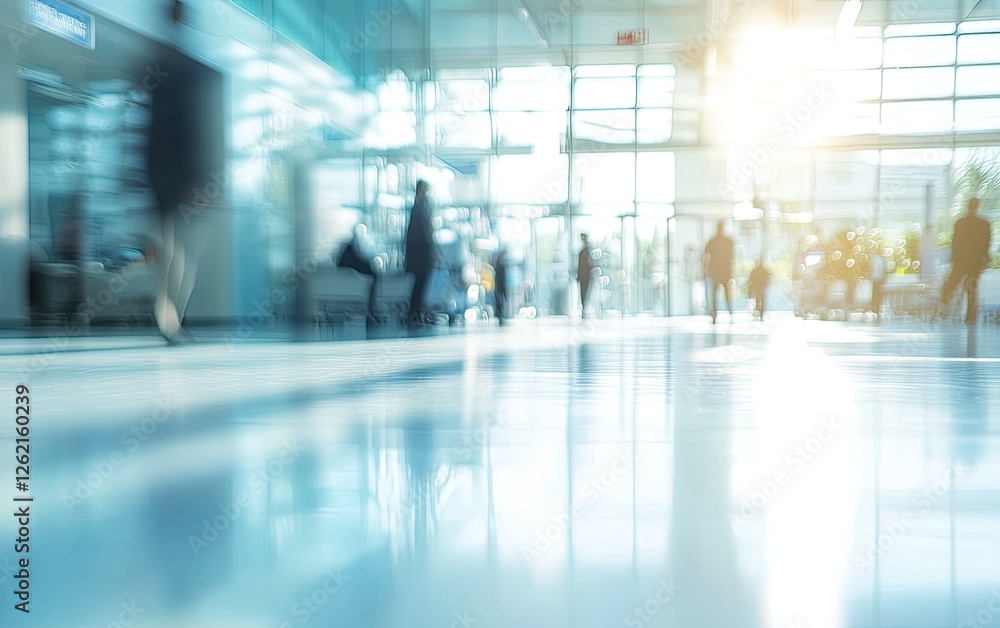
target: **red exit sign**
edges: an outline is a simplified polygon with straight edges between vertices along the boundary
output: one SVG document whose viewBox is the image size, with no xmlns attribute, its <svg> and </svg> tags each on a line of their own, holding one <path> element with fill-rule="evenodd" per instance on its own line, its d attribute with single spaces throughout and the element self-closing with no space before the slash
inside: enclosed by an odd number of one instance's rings
<svg viewBox="0 0 1000 628">
<path fill-rule="evenodd" d="M 635 29 L 631 30 L 622 30 L 618 31 L 617 40 L 618 45 L 645 45 L 648 41 L 648 29 Z"/>
</svg>

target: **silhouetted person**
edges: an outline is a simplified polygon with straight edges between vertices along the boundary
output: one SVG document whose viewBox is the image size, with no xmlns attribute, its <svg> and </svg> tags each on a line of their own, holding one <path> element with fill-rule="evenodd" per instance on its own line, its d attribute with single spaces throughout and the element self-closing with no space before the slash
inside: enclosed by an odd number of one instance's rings
<svg viewBox="0 0 1000 628">
<path fill-rule="evenodd" d="M 755 299 L 756 309 L 759 315 L 761 321 L 764 319 L 765 311 L 765 296 L 767 288 L 770 282 L 770 276 L 761 259 L 757 263 L 756 267 L 750 272 L 748 290 L 750 297 Z"/>
<path fill-rule="evenodd" d="M 883 290 L 887 275 L 886 260 L 881 254 L 877 253 L 872 256 L 870 261 L 871 265 L 872 300 L 870 308 L 878 316 L 883 299 Z"/>
<path fill-rule="evenodd" d="M 496 316 L 500 325 L 504 325 L 506 320 L 507 294 L 507 252 L 505 247 L 501 247 L 498 251 L 494 261 L 495 281 L 494 293 L 496 304 Z"/>
<path fill-rule="evenodd" d="M 366 231 L 365 225 L 360 224 L 355 227 L 354 234 L 351 240 L 343 249 L 338 257 L 337 264 L 338 268 L 350 268 L 361 274 L 373 277 L 366 314 L 369 321 L 373 320 L 374 303 L 378 278 L 375 271 L 372 257 L 367 254 L 364 249 L 363 239 Z"/>
<path fill-rule="evenodd" d="M 75 275 L 68 281 L 69 292 L 65 305 L 67 318 L 70 323 L 74 311 L 79 315 L 86 310 L 85 299 L 85 281 L 82 266 L 84 251 L 85 223 L 83 213 L 82 198 L 78 195 L 74 195 L 70 200 L 70 206 L 68 212 L 64 215 L 56 248 L 56 255 L 60 262 L 73 266 Z"/>
<path fill-rule="evenodd" d="M 405 271 L 414 276 L 414 284 L 410 304 L 409 322 L 411 326 L 420 324 L 425 316 L 425 295 L 434 267 L 433 244 L 433 230 L 428 196 L 429 184 L 421 179 L 416 186 L 414 203 L 410 215 L 405 244 Z"/>
<path fill-rule="evenodd" d="M 966 214 L 955 223 L 951 254 L 952 270 L 942 289 L 941 302 L 942 306 L 948 306 L 955 290 L 961 281 L 965 280 L 967 300 L 966 324 L 973 324 L 976 320 L 978 297 L 978 282 L 979 276 L 989 263 L 989 254 L 991 234 L 989 222 L 977 215 L 980 202 L 978 198 L 971 198 L 968 202 Z"/>
<path fill-rule="evenodd" d="M 153 67 L 157 76 L 146 75 L 143 85 L 151 95 L 151 113 L 148 145 L 150 182 L 155 196 L 161 225 L 163 282 L 153 309 L 160 333 L 172 344 L 183 340 L 182 322 L 197 274 L 198 251 L 189 246 L 201 214 L 217 204 L 230 180 L 225 168 L 225 149 L 222 78 L 219 73 L 190 58 L 178 49 L 169 49 Z M 172 16 L 178 39 L 185 17 L 183 3 L 175 2 L 172 6 Z"/>
<path fill-rule="evenodd" d="M 579 256 L 577 270 L 577 280 L 579 283 L 581 299 L 581 318 L 586 318 L 587 302 L 588 293 L 593 271 L 593 263 L 591 250 L 589 246 L 588 235 L 585 233 L 581 235 L 582 246 Z"/>
<path fill-rule="evenodd" d="M 725 235 L 724 230 L 725 226 L 723 221 L 719 221 L 716 234 L 708 243 L 705 250 L 706 258 L 706 268 L 710 286 L 710 305 L 713 325 L 716 321 L 718 308 L 717 297 L 717 287 L 722 284 L 731 320 L 733 313 L 732 294 L 730 284 L 732 277 L 732 266 L 734 245 L 732 240 Z"/>
<path fill-rule="evenodd" d="M 358 225 L 355 229 L 354 234 L 348 244 L 344 246 L 338 258 L 337 266 L 341 268 L 350 268 L 362 274 L 373 276 L 375 275 L 372 259 L 364 250 L 362 239 L 365 229 L 364 225 Z"/>
</svg>

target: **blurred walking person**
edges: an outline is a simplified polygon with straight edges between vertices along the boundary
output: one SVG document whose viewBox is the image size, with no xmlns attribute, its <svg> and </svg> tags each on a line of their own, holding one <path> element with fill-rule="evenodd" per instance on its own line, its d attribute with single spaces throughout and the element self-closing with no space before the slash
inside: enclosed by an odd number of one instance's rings
<svg viewBox="0 0 1000 628">
<path fill-rule="evenodd" d="M 973 197 L 968 201 L 966 214 L 955 223 L 951 254 L 952 270 L 942 289 L 940 307 L 945 310 L 949 307 L 955 290 L 964 279 L 967 300 L 966 323 L 971 325 L 976 322 L 978 303 L 978 284 L 979 276 L 989 263 L 991 232 L 991 226 L 989 222 L 977 215 L 981 199 Z"/>
<path fill-rule="evenodd" d="M 502 246 L 497 252 L 494 261 L 494 292 L 496 308 L 496 315 L 499 325 L 503 326 L 506 322 L 507 294 L 507 276 L 508 272 L 507 267 L 508 264 L 506 247 Z"/>
<path fill-rule="evenodd" d="M 765 311 L 765 296 L 767 288 L 770 282 L 770 275 L 765 267 L 762 259 L 758 259 L 757 266 L 750 272 L 748 290 L 750 297 L 755 300 L 756 310 L 761 321 L 764 321 Z"/>
<path fill-rule="evenodd" d="M 884 287 L 887 275 L 887 262 L 880 252 L 873 254 L 870 259 L 871 267 L 871 273 L 870 280 L 872 284 L 872 300 L 870 308 L 873 313 L 879 318 L 881 307 L 883 301 Z"/>
<path fill-rule="evenodd" d="M 425 299 L 434 264 L 433 245 L 433 229 L 428 195 L 430 186 L 425 180 L 419 180 L 416 185 L 414 203 L 410 213 L 405 245 L 405 271 L 414 276 L 414 284 L 410 302 L 409 317 L 409 325 L 412 327 L 424 324 L 427 319 Z"/>
<path fill-rule="evenodd" d="M 717 298 L 718 286 L 722 285 L 725 295 L 731 322 L 733 317 L 732 291 L 730 285 L 732 278 L 732 266 L 734 246 L 733 241 L 724 234 L 725 226 L 724 220 L 718 222 L 716 234 L 708 243 L 705 250 L 705 264 L 710 286 L 709 294 L 712 322 L 716 324 L 718 305 Z"/>
<path fill-rule="evenodd" d="M 83 197 L 79 194 L 75 194 L 69 199 L 70 205 L 62 220 L 62 225 L 56 247 L 57 259 L 62 263 L 73 267 L 73 275 L 68 282 L 68 292 L 65 296 L 64 308 L 68 323 L 74 323 L 74 313 L 77 319 L 82 319 L 82 323 L 87 326 L 90 322 L 84 313 L 87 308 L 85 302 L 85 276 L 82 266 L 84 259 L 84 244 L 86 227 L 84 218 Z"/>
<path fill-rule="evenodd" d="M 581 236 L 582 247 L 579 255 L 577 269 L 577 280 L 579 283 L 581 299 L 581 318 L 586 318 L 587 308 L 587 298 L 589 294 L 589 289 L 590 283 L 593 273 L 593 263 L 592 254 L 589 244 L 588 235 L 584 232 Z"/>
<path fill-rule="evenodd" d="M 154 307 L 154 313 L 159 331 L 169 343 L 174 344 L 189 338 L 182 328 L 185 312 L 196 281 L 198 259 L 208 236 L 201 226 L 204 212 L 217 204 L 230 177 L 225 171 L 225 149 L 222 78 L 219 73 L 185 55 L 179 48 L 170 47 L 158 62 L 147 67 L 143 85 L 151 94 L 151 111 L 148 149 L 148 161 L 150 182 L 156 199 L 161 228 L 163 279 Z M 183 36 L 182 25 L 186 20 L 184 3 L 177 1 L 171 7 L 175 41 Z"/>
</svg>

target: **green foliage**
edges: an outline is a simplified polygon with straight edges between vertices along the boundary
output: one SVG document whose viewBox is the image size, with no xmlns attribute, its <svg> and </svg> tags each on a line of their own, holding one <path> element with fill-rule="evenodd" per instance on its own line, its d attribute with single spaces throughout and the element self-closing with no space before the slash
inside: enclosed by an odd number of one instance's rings
<svg viewBox="0 0 1000 628">
<path fill-rule="evenodd" d="M 950 224 L 965 211 L 966 203 L 970 198 L 977 197 L 981 200 L 980 211 L 984 213 L 997 209 L 1000 205 L 1000 155 L 995 149 L 980 149 L 973 152 L 963 166 L 956 181 L 951 211 L 951 219 Z"/>
<path fill-rule="evenodd" d="M 919 259 L 921 247 L 921 237 L 918 226 L 914 225 L 906 230 L 881 229 L 862 226 L 839 233 L 825 243 L 826 264 L 823 272 L 829 279 L 852 280 L 870 278 L 872 274 L 871 258 L 875 255 L 880 255 L 886 259 L 886 273 L 896 273 L 907 274 L 919 272 Z"/>
<path fill-rule="evenodd" d="M 950 215 L 941 224 L 936 245 L 942 248 L 951 248 L 954 223 L 965 211 L 968 200 L 974 197 L 980 198 L 980 215 L 992 222 L 992 241 L 997 242 L 1000 235 L 1000 223 L 994 218 L 1000 206 L 1000 153 L 995 149 L 980 149 L 973 152 L 962 167 L 956 182 Z M 989 268 L 1000 269 L 1000 253 L 992 257 Z"/>
</svg>

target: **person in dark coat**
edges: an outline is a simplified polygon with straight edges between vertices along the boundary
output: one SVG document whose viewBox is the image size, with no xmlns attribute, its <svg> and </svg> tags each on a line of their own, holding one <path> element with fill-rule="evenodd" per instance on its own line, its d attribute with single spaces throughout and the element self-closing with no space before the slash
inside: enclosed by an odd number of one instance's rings
<svg viewBox="0 0 1000 628">
<path fill-rule="evenodd" d="M 496 306 L 496 316 L 500 325 L 504 325 L 506 320 L 507 296 L 507 266 L 508 264 L 506 247 L 502 247 L 497 251 L 494 262 L 495 280 L 494 291 Z"/>
<path fill-rule="evenodd" d="M 730 285 L 732 278 L 732 266 L 734 245 L 732 240 L 725 235 L 724 231 L 725 225 L 723 221 L 719 221 L 716 234 L 708 243 L 705 250 L 706 260 L 706 268 L 710 286 L 710 304 L 713 325 L 716 321 L 718 306 L 717 298 L 718 286 L 722 284 L 731 320 L 733 313 L 732 293 Z"/>
<path fill-rule="evenodd" d="M 149 92 L 151 100 L 148 151 L 148 169 L 150 182 L 156 201 L 161 227 L 164 280 L 153 311 L 161 334 L 172 344 L 184 339 L 182 324 L 186 307 L 196 280 L 198 251 L 188 245 L 204 213 L 219 204 L 229 183 L 229 173 L 225 170 L 226 151 L 224 135 L 223 82 L 221 74 L 187 56 L 179 48 L 169 47 L 162 51 L 159 62 L 150 65 L 142 84 Z M 182 24 L 186 21 L 184 4 L 178 1 L 170 6 L 178 40 L 182 35 Z"/>
<path fill-rule="evenodd" d="M 74 312 L 79 316 L 87 309 L 85 303 L 85 281 L 82 266 L 84 258 L 84 242 L 86 228 L 84 218 L 83 200 L 81 194 L 74 194 L 70 199 L 70 208 L 63 218 L 63 225 L 56 248 L 57 259 L 61 262 L 74 267 L 74 274 L 69 283 L 69 294 L 65 304 L 67 317 L 71 320 Z M 89 324 L 89 319 L 84 322 Z"/>
<path fill-rule="evenodd" d="M 951 254 L 952 269 L 942 289 L 941 304 L 945 308 L 949 305 L 955 290 L 961 281 L 965 281 L 967 301 L 966 324 L 974 324 L 976 320 L 978 301 L 978 278 L 989 262 L 991 231 L 990 223 L 978 215 L 980 200 L 972 197 L 968 202 L 966 214 L 955 223 Z"/>
<path fill-rule="evenodd" d="M 579 254 L 577 268 L 577 281 L 579 282 L 581 301 L 581 318 L 586 318 L 587 302 L 587 298 L 589 294 L 589 286 L 593 272 L 593 263 L 592 254 L 589 244 L 588 235 L 585 233 L 581 235 L 582 247 Z"/>
<path fill-rule="evenodd" d="M 759 315 L 760 320 L 764 321 L 765 309 L 765 295 L 770 279 L 770 275 L 765 267 L 762 259 L 758 259 L 757 266 L 750 272 L 748 290 L 751 297 L 755 299 L 756 309 Z"/>
<path fill-rule="evenodd" d="M 433 246 L 433 229 L 428 194 L 430 185 L 421 179 L 416 186 L 414 203 L 410 213 L 410 217 L 406 235 L 405 250 L 405 271 L 414 276 L 414 285 L 411 297 L 409 321 L 411 326 L 420 324 L 426 316 L 425 307 L 425 294 L 429 284 L 434 265 Z"/>
</svg>

